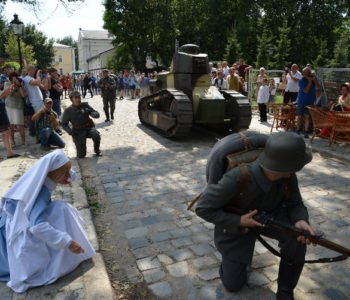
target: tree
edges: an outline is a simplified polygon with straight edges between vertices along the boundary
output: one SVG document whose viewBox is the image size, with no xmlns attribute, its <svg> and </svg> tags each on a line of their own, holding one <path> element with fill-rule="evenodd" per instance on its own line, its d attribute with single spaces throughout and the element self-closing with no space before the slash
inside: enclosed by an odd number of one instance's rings
<svg viewBox="0 0 350 300">
<path fill-rule="evenodd" d="M 75 65 L 77 70 L 79 70 L 79 58 L 77 48 L 78 50 L 77 41 L 74 40 L 72 36 L 67 36 L 61 39 L 57 39 L 56 41 L 57 43 L 73 47 L 74 48 L 75 48 L 74 54 L 75 52 Z"/>
<path fill-rule="evenodd" d="M 329 54 L 327 42 L 326 40 L 322 40 L 320 43 L 320 46 L 318 55 L 314 61 L 313 60 L 313 65 L 316 67 L 327 67 L 329 63 L 329 58 L 328 60 Z"/>
<path fill-rule="evenodd" d="M 282 26 L 278 28 L 279 34 L 278 39 L 276 43 L 276 47 L 275 49 L 276 53 L 274 56 L 274 67 L 278 69 L 283 69 L 288 65 L 291 63 L 288 59 L 290 55 L 291 46 L 290 33 L 290 28 L 286 19 L 282 22 Z"/>
<path fill-rule="evenodd" d="M 241 49 L 240 44 L 237 38 L 237 32 L 235 28 L 233 28 L 228 40 L 225 50 L 225 54 L 224 59 L 229 62 L 235 62 L 240 58 L 241 54 Z"/>
<path fill-rule="evenodd" d="M 272 39 L 271 34 L 267 28 L 264 28 L 262 34 L 262 35 L 257 37 L 258 41 L 257 50 L 257 54 L 256 67 L 258 68 L 263 67 L 268 68 L 270 63 L 270 51 L 271 43 L 270 45 L 271 39 Z"/>
<path fill-rule="evenodd" d="M 30 45 L 33 47 L 34 57 L 37 63 L 38 68 L 43 69 L 50 67 L 54 59 L 53 39 L 49 39 L 41 32 L 36 29 L 35 25 L 29 25 L 24 27 L 22 38 L 26 45 Z"/>
<path fill-rule="evenodd" d="M 8 36 L 8 39 L 6 44 L 5 45 L 5 50 L 8 56 L 13 59 L 17 59 L 19 57 L 17 37 L 13 34 Z M 34 55 L 33 48 L 31 45 L 27 45 L 20 39 L 22 58 L 29 64 L 33 64 L 34 62 Z"/>
<path fill-rule="evenodd" d="M 349 60 L 349 40 L 348 33 L 343 33 L 336 43 L 334 50 L 334 55 L 331 64 L 332 67 L 336 67 L 343 68 L 348 66 Z"/>
</svg>

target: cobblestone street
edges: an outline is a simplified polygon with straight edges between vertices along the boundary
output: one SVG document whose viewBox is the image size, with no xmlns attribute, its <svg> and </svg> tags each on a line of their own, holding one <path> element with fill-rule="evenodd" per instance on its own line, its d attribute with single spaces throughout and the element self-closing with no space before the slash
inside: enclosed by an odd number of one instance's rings
<svg viewBox="0 0 350 300">
<path fill-rule="evenodd" d="M 140 124 L 137 114 L 137 100 L 117 100 L 115 119 L 114 123 L 105 123 L 100 96 L 96 96 L 88 102 L 102 114 L 96 125 L 102 136 L 102 148 L 103 157 L 96 159 L 87 158 L 79 161 L 81 169 L 86 169 L 87 163 L 93 161 L 94 169 L 84 171 L 98 177 L 111 208 L 109 214 L 114 215 L 119 228 L 109 228 L 113 231 L 122 230 L 117 243 L 127 246 L 123 249 L 129 257 L 128 263 L 124 263 L 120 257 L 120 264 L 132 282 L 145 281 L 151 291 L 159 298 L 174 299 L 275 299 L 276 283 L 278 272 L 278 259 L 267 251 L 261 244 L 257 243 L 247 285 L 241 292 L 234 294 L 226 293 L 218 277 L 218 267 L 220 263 L 220 255 L 216 250 L 213 243 L 213 226 L 199 218 L 192 212 L 186 210 L 187 203 L 205 187 L 205 167 L 208 154 L 217 139 L 202 132 L 194 130 L 190 137 L 172 140 L 164 138 L 157 133 Z M 350 248 L 350 204 L 349 184 L 350 172 L 348 163 L 314 153 L 314 159 L 298 176 L 304 200 L 309 209 L 312 225 L 318 230 L 324 231 L 329 239 Z M 335 263 L 307 265 L 304 270 L 295 293 L 296 299 L 350 299 L 350 288 L 348 279 L 350 275 L 349 261 Z M 308 258 L 334 254 L 319 246 L 315 247 L 309 246 Z M 260 131 L 269 132 L 270 127 L 259 125 L 255 115 L 251 128 Z M 88 144 L 88 157 L 93 153 L 91 140 Z"/>
</svg>

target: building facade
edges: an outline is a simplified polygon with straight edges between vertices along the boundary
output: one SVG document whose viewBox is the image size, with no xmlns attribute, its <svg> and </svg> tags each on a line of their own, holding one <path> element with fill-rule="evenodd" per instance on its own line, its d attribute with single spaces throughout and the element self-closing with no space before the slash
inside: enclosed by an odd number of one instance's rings
<svg viewBox="0 0 350 300">
<path fill-rule="evenodd" d="M 96 75 L 100 74 L 103 69 L 107 69 L 108 60 L 113 54 L 115 50 L 115 48 L 112 48 L 97 55 L 88 59 L 87 61 L 88 65 L 88 72 L 92 74 Z"/>
<path fill-rule="evenodd" d="M 56 43 L 54 43 L 53 46 L 55 54 L 54 62 L 52 63 L 53 67 L 57 69 L 59 74 L 65 74 L 70 73 L 76 69 L 75 64 L 75 48 L 70 46 L 65 45 Z"/>
<path fill-rule="evenodd" d="M 79 29 L 78 43 L 79 69 L 86 71 L 90 70 L 89 69 L 88 60 L 98 55 L 103 52 L 104 52 L 113 48 L 112 41 L 114 36 L 110 34 L 105 30 L 85 30 Z"/>
</svg>

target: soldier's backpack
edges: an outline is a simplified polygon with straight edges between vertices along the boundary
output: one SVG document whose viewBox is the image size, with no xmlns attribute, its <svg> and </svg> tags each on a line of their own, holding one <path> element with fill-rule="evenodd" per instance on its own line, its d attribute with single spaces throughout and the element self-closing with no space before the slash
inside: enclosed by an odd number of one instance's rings
<svg viewBox="0 0 350 300">
<path fill-rule="evenodd" d="M 216 184 L 228 170 L 237 167 L 240 169 L 240 179 L 241 183 L 239 195 L 236 197 L 241 197 L 246 190 L 249 182 L 249 172 L 246 164 L 255 161 L 264 148 L 269 135 L 262 134 L 252 131 L 243 131 L 241 132 L 232 134 L 225 137 L 216 143 L 212 149 L 209 155 L 206 167 L 206 178 L 208 184 Z M 187 209 L 191 209 L 201 196 L 199 195 L 192 200 Z"/>
</svg>

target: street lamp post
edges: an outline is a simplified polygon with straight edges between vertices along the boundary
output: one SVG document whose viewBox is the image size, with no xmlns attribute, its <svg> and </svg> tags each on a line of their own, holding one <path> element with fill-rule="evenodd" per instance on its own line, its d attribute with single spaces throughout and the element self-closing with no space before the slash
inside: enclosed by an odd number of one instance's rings
<svg viewBox="0 0 350 300">
<path fill-rule="evenodd" d="M 10 23 L 10 25 L 13 31 L 17 37 L 18 44 L 19 58 L 20 67 L 21 71 L 23 67 L 22 56 L 20 40 L 20 36 L 22 35 L 23 29 L 24 24 L 18 19 L 18 15 L 16 14 L 14 14 L 14 18 Z"/>
</svg>

